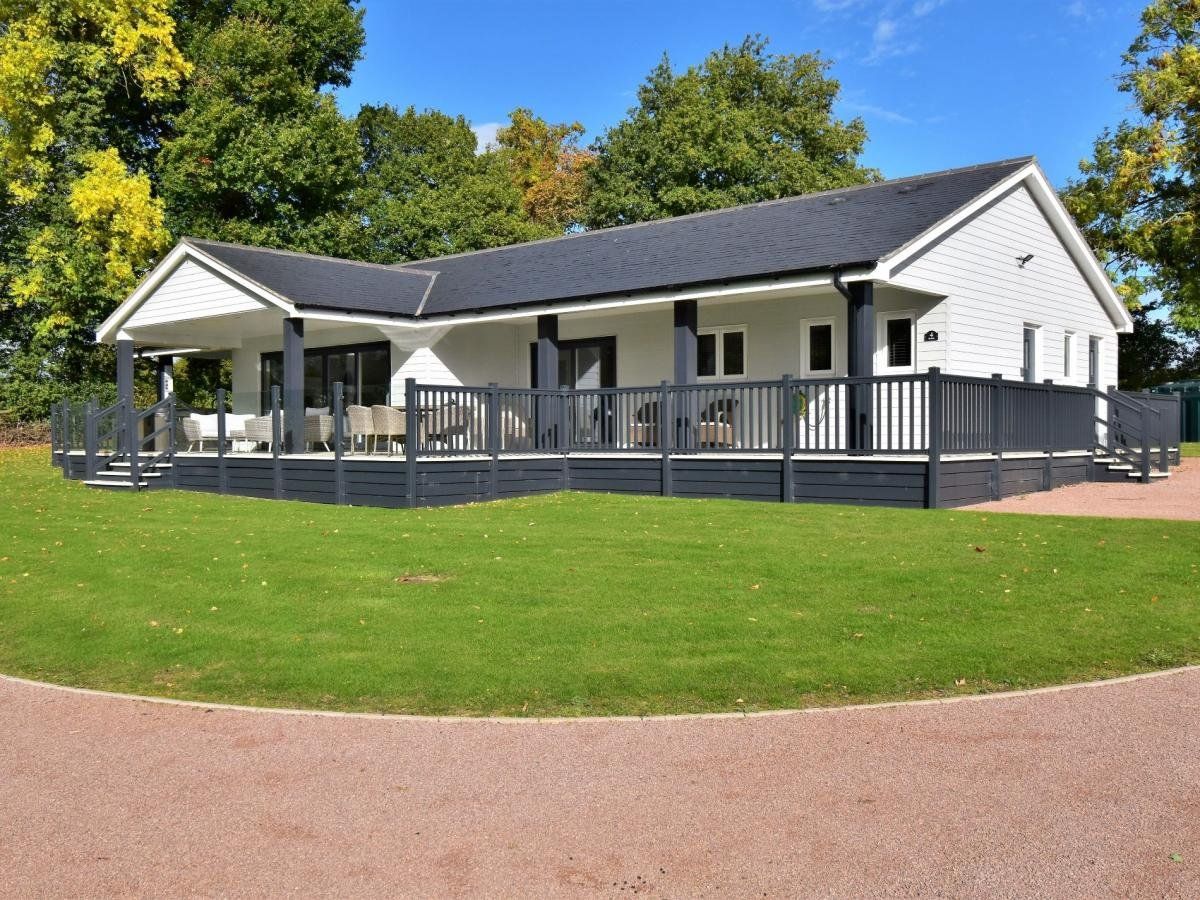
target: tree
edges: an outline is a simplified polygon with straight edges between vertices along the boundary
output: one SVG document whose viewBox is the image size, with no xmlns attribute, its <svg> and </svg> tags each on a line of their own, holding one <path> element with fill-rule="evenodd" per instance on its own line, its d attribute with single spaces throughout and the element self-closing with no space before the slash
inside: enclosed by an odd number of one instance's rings
<svg viewBox="0 0 1200 900">
<path fill-rule="evenodd" d="M 177 45 L 168 0 L 98 0 L 88 3 L 53 0 L 9 0 L 0 7 L 0 331 L 0 354 L 6 391 L 23 391 L 21 373 L 36 375 L 45 384 L 85 380 L 97 372 L 90 331 L 129 290 L 166 242 L 162 207 L 153 196 L 147 172 L 164 125 L 154 110 L 174 96 L 191 70 Z"/>
<path fill-rule="evenodd" d="M 588 171 L 595 162 L 595 154 L 578 146 L 585 129 L 581 122 L 550 124 L 526 108 L 517 108 L 510 115 L 510 124 L 498 130 L 496 153 L 508 168 L 510 177 L 521 192 L 522 207 L 532 221 L 560 233 L 580 225 L 584 216 Z"/>
<path fill-rule="evenodd" d="M 1200 374 L 1200 353 L 1196 342 L 1197 334 L 1183 331 L 1173 325 L 1169 318 L 1154 313 L 1161 311 L 1161 304 L 1153 301 L 1136 305 L 1131 311 L 1135 329 L 1132 334 L 1120 336 L 1119 353 L 1120 386 L 1127 390 L 1139 390 L 1174 380 L 1190 379 Z"/>
<path fill-rule="evenodd" d="M 196 3 L 190 10 L 187 53 L 196 68 L 183 95 L 182 109 L 174 123 L 174 135 L 163 144 L 159 164 L 161 187 L 173 233 L 318 252 L 337 252 L 338 229 L 333 224 L 358 176 L 361 160 L 353 123 L 342 116 L 326 86 L 347 84 L 364 39 L 360 13 L 349 0 L 235 0 L 228 15 L 221 14 L 228 3 Z"/>
<path fill-rule="evenodd" d="M 1200 59 L 1200 2 L 1196 0 L 1153 0 L 1141 14 L 1142 30 L 1124 55 L 1118 87 L 1133 99 L 1137 115 L 1104 132 L 1095 142 L 1093 156 L 1080 164 L 1082 177 L 1072 182 L 1064 193 L 1065 202 L 1100 255 L 1128 305 L 1134 310 L 1148 292 L 1160 296 L 1176 324 L 1192 330 L 1200 327 Z"/>
<path fill-rule="evenodd" d="M 476 154 L 476 136 L 465 119 L 430 110 L 419 112 L 410 107 L 403 114 L 389 106 L 363 106 L 356 119 L 363 160 L 362 174 L 350 202 L 351 232 L 343 236 L 346 250 L 361 259 L 391 263 L 508 244 L 554 234 L 554 230 L 531 221 L 522 206 L 522 195 L 497 153 Z"/>
<path fill-rule="evenodd" d="M 841 85 L 826 74 L 830 65 L 817 54 L 768 55 L 766 39 L 748 37 L 737 47 L 727 45 L 707 57 L 703 63 L 676 75 L 666 55 L 638 91 L 638 105 L 594 144 L 598 162 L 589 168 L 588 225 L 605 226 L 647 220 L 868 182 L 878 174 L 857 164 L 867 136 L 862 119 L 842 122 L 831 113 Z"/>
</svg>

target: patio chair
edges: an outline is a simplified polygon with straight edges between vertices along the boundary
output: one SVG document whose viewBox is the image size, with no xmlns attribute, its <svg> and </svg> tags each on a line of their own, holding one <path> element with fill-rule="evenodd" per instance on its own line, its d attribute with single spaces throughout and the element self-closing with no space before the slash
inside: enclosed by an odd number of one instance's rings
<svg viewBox="0 0 1200 900">
<path fill-rule="evenodd" d="M 373 405 L 370 410 L 373 422 L 374 442 L 374 450 L 377 450 L 378 438 L 384 437 L 387 445 L 388 455 L 392 455 L 393 437 L 404 443 L 407 439 L 407 419 L 406 410 L 384 405 Z"/>
<path fill-rule="evenodd" d="M 357 437 L 362 436 L 364 452 L 374 453 L 374 445 L 377 435 L 375 429 L 373 412 L 370 407 L 359 405 L 349 405 L 346 409 L 348 423 L 347 430 L 350 441 L 350 453 L 354 452 Z"/>
<path fill-rule="evenodd" d="M 736 447 L 733 420 L 738 404 L 738 400 L 731 398 L 712 401 L 704 411 L 698 424 L 698 443 L 701 448 Z"/>
<path fill-rule="evenodd" d="M 426 433 L 431 437 L 449 446 L 453 438 L 465 435 L 470 431 L 473 420 L 473 410 L 467 406 L 456 404 L 450 404 L 433 409 L 428 415 L 425 427 Z"/>
<path fill-rule="evenodd" d="M 505 405 L 499 411 L 501 448 L 506 450 L 513 449 L 532 449 L 533 427 L 531 422 L 522 409 L 509 405 Z"/>
<path fill-rule="evenodd" d="M 659 401 L 648 401 L 640 406 L 634 413 L 628 427 L 629 442 L 632 446 L 651 447 L 659 447 Z"/>
<path fill-rule="evenodd" d="M 334 424 L 332 415 L 320 414 L 306 415 L 304 419 L 304 441 L 307 448 L 314 448 L 318 444 L 322 444 L 327 452 L 331 451 L 330 442 L 333 438 Z"/>
<path fill-rule="evenodd" d="M 199 422 L 189 416 L 184 416 L 179 418 L 178 423 L 182 436 L 182 440 L 186 442 L 186 452 L 192 452 L 193 447 L 199 446 L 200 452 L 203 452 L 204 437 Z"/>
<path fill-rule="evenodd" d="M 273 446 L 273 438 L 272 416 L 268 415 L 247 418 L 243 425 L 243 430 L 246 441 L 256 444 L 266 444 L 269 451 Z"/>
<path fill-rule="evenodd" d="M 304 417 L 304 426 L 303 439 L 307 448 L 321 443 L 325 446 L 326 452 L 330 450 L 330 442 L 333 436 L 333 417 L 328 415 L 313 415 Z M 268 451 L 273 450 L 274 435 L 271 415 L 246 418 L 243 428 L 245 439 L 256 444 L 266 444 Z M 280 419 L 281 434 L 286 437 L 287 429 L 285 416 L 281 412 Z"/>
</svg>

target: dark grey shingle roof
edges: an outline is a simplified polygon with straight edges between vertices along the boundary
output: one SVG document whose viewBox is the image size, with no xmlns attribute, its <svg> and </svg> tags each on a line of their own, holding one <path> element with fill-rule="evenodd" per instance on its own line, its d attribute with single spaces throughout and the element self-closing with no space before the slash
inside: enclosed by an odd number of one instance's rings
<svg viewBox="0 0 1200 900">
<path fill-rule="evenodd" d="M 192 239 L 186 240 L 302 308 L 425 317 L 620 294 L 873 264 L 904 246 L 1033 160 L 1032 156 L 965 168 L 457 255 L 436 258 L 390 267 Z"/>
<path fill-rule="evenodd" d="M 580 234 L 567 237 L 405 264 L 440 273 L 422 312 L 425 316 L 458 313 L 492 308 L 802 272 L 821 271 L 875 262 L 911 241 L 1032 160 L 1028 157 L 973 167 Z"/>
<path fill-rule="evenodd" d="M 409 316 L 415 315 L 434 277 L 433 273 L 413 270 L 409 267 L 384 266 L 325 257 L 186 237 L 188 243 L 260 285 L 289 300 L 298 307 L 351 312 Z"/>
</svg>

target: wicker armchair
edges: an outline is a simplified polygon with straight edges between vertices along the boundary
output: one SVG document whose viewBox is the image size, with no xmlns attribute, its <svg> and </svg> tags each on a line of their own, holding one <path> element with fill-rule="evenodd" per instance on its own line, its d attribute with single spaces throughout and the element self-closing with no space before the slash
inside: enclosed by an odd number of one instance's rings
<svg viewBox="0 0 1200 900">
<path fill-rule="evenodd" d="M 430 437 L 449 445 L 453 438 L 467 434 L 471 429 L 473 418 L 473 410 L 467 406 L 456 404 L 450 404 L 433 409 L 428 415 L 425 424 L 425 431 Z"/>
<path fill-rule="evenodd" d="M 631 446 L 650 447 L 659 447 L 659 424 L 660 414 L 658 401 L 648 401 L 640 406 L 632 415 L 628 428 L 629 442 Z"/>
<path fill-rule="evenodd" d="M 313 415 L 304 417 L 304 431 L 303 438 L 306 445 L 323 444 L 328 452 L 333 435 L 333 417 L 328 415 Z M 261 444 L 266 444 L 268 451 L 273 449 L 274 437 L 271 415 L 247 418 L 244 425 L 245 440 Z M 281 413 L 280 418 L 281 433 L 286 435 L 286 417 Z"/>
<path fill-rule="evenodd" d="M 733 421 L 739 400 L 729 398 L 712 401 L 702 414 L 698 427 L 698 443 L 701 448 L 736 447 Z"/>
<path fill-rule="evenodd" d="M 500 437 L 502 449 L 509 450 L 515 449 L 528 450 L 533 448 L 533 427 L 528 417 L 522 409 L 509 405 L 504 405 L 499 412 Z"/>
<path fill-rule="evenodd" d="M 393 447 L 393 437 L 403 442 L 407 439 L 406 431 L 407 419 L 406 410 L 384 405 L 373 405 L 371 411 L 376 450 L 378 438 L 383 437 L 386 442 L 389 456 Z"/>
<path fill-rule="evenodd" d="M 198 446 L 200 451 L 203 452 L 203 444 L 204 440 L 200 424 L 194 419 L 189 416 L 183 416 L 178 419 L 179 430 L 182 436 L 182 440 L 186 442 L 186 452 L 191 452 L 194 447 Z"/>
<path fill-rule="evenodd" d="M 271 415 L 247 418 L 243 426 L 245 439 L 256 444 L 266 444 L 270 450 L 274 439 Z"/>
<path fill-rule="evenodd" d="M 350 440 L 350 452 L 353 453 L 356 445 L 356 440 L 360 435 L 363 440 L 364 451 L 369 453 L 374 452 L 374 445 L 377 435 L 375 430 L 373 413 L 370 407 L 359 405 L 349 405 L 346 410 L 348 425 L 347 429 Z"/>
</svg>

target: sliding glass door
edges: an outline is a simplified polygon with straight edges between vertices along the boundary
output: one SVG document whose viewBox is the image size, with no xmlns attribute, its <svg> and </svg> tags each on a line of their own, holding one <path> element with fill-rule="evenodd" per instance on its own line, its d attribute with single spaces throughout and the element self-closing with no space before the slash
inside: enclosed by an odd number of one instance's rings
<svg viewBox="0 0 1200 900">
<path fill-rule="evenodd" d="M 309 408 L 325 408 L 332 405 L 333 384 L 340 382 L 344 385 L 345 405 L 364 405 L 385 404 L 389 402 L 391 372 L 389 343 L 381 343 L 336 347 L 306 349 L 304 356 L 304 405 Z M 261 361 L 262 404 L 264 411 L 269 408 L 271 387 L 283 385 L 283 358 L 281 352 L 262 354 Z"/>
</svg>

